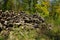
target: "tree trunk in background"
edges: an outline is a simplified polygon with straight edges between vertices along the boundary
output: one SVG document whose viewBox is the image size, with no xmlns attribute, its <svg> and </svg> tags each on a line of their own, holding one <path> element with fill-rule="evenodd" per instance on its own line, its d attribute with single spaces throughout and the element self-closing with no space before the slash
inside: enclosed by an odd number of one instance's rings
<svg viewBox="0 0 60 40">
<path fill-rule="evenodd" d="M 6 10 L 7 10 L 7 4 L 8 0 L 2 0 L 4 1 L 2 9 L 3 11 Z"/>
<path fill-rule="evenodd" d="M 36 11 L 36 9 L 35 9 L 37 2 L 37 0 L 34 0 L 33 3 L 33 7 L 35 13 Z"/>
<path fill-rule="evenodd" d="M 29 2 L 29 11 L 34 13 L 35 11 L 36 13 L 35 5 L 37 4 L 37 0 L 29 0 L 28 4 Z"/>
</svg>

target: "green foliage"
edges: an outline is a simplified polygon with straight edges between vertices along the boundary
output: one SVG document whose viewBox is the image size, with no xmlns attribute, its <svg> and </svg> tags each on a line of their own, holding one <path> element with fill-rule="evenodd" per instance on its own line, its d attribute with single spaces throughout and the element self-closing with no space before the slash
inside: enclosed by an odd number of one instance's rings
<svg viewBox="0 0 60 40">
<path fill-rule="evenodd" d="M 4 40 L 4 37 L 0 36 L 0 40 Z"/>
<path fill-rule="evenodd" d="M 38 4 L 36 4 L 36 8 L 39 13 L 40 11 L 40 14 L 44 17 L 49 16 L 49 12 L 46 6 L 42 6 Z"/>
</svg>

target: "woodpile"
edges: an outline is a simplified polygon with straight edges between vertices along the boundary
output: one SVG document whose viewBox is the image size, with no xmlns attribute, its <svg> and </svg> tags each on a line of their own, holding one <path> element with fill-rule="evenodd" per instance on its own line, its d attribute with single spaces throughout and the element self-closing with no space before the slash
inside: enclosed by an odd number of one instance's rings
<svg viewBox="0 0 60 40">
<path fill-rule="evenodd" d="M 40 15 L 39 17 L 37 13 L 36 15 L 36 13 L 31 15 L 27 14 L 26 13 L 22 11 L 17 13 L 17 12 L 12 11 L 8 11 L 2 12 L 2 10 L 0 10 L 0 31 L 4 29 L 5 29 L 9 28 L 7 29 L 14 27 L 14 25 L 18 25 L 16 26 L 18 27 L 26 25 L 29 25 L 29 27 L 31 23 L 32 27 L 37 28 L 39 28 L 41 24 L 46 23 L 45 22 L 44 17 L 43 19 Z M 44 24 L 44 25 L 45 25 L 46 24 Z"/>
</svg>

